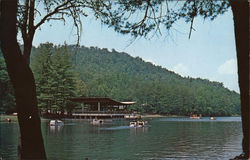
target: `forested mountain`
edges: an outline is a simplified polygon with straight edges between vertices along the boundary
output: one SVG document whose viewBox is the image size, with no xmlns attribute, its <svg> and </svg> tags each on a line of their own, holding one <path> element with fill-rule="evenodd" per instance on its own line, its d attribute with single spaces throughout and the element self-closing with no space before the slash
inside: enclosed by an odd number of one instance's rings
<svg viewBox="0 0 250 160">
<path fill-rule="evenodd" d="M 73 54 L 72 60 L 75 65 L 75 70 L 79 75 L 83 87 L 81 92 L 83 96 L 106 96 L 117 100 L 124 101 L 128 100 L 137 102 L 133 109 L 145 112 L 171 114 L 184 115 L 188 115 L 191 113 L 200 113 L 204 115 L 228 115 L 239 114 L 240 110 L 240 103 L 239 94 L 224 87 L 222 83 L 216 82 L 211 82 L 205 79 L 196 78 L 196 79 L 190 77 L 184 78 L 173 72 L 161 67 L 145 61 L 138 57 L 134 58 L 126 53 L 120 53 L 114 50 L 110 52 L 106 49 L 102 49 L 95 47 L 86 48 L 82 46 L 75 51 L 73 46 L 69 46 Z"/>
<path fill-rule="evenodd" d="M 205 79 L 188 77 L 184 78 L 173 72 L 161 67 L 145 61 L 138 57 L 135 58 L 126 53 L 120 53 L 114 50 L 110 52 L 106 49 L 102 49 L 95 47 L 76 47 L 72 45 L 56 46 L 52 44 L 42 44 L 37 48 L 33 48 L 32 54 L 31 65 L 33 71 L 36 79 L 37 89 L 38 94 L 39 106 L 43 109 L 49 106 L 59 110 L 72 108 L 73 105 L 67 102 L 68 97 L 79 96 L 109 97 L 118 101 L 136 101 L 137 103 L 129 108 L 140 112 L 165 114 L 172 115 L 188 115 L 192 113 L 196 113 L 206 115 L 220 116 L 235 115 L 240 114 L 240 101 L 239 94 L 224 87 L 222 83 L 209 81 Z M 65 58 L 58 58 L 62 56 Z"/>
</svg>

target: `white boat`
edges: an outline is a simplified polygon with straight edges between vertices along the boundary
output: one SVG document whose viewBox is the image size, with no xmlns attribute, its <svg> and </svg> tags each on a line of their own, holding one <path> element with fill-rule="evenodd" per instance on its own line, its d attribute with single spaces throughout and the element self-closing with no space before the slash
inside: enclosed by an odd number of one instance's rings
<svg viewBox="0 0 250 160">
<path fill-rule="evenodd" d="M 103 124 L 104 122 L 104 120 L 100 119 L 93 119 L 92 124 L 96 125 L 97 124 Z"/>
<path fill-rule="evenodd" d="M 140 120 L 138 121 L 134 121 L 130 122 L 130 125 L 128 126 L 133 127 L 144 127 L 147 123 L 147 121 L 144 121 Z"/>
<path fill-rule="evenodd" d="M 191 116 L 190 114 L 190 119 L 201 119 L 202 117 L 202 115 L 201 114 L 197 115 L 198 114 L 192 114 Z"/>
<path fill-rule="evenodd" d="M 132 127 L 136 127 L 137 123 L 138 122 L 133 122 L 135 121 L 129 123 L 131 124 L 128 126 Z"/>
<path fill-rule="evenodd" d="M 64 122 L 60 120 L 50 120 L 50 121 L 49 125 L 52 126 L 60 126 L 64 125 Z"/>
<path fill-rule="evenodd" d="M 210 120 L 216 120 L 216 117 L 210 117 Z"/>
</svg>

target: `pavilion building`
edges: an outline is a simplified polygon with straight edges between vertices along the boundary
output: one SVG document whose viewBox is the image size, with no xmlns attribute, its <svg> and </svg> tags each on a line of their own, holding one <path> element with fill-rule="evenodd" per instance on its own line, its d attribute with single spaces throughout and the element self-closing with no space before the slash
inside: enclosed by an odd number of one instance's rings
<svg viewBox="0 0 250 160">
<path fill-rule="evenodd" d="M 137 102 L 120 102 L 113 100 L 109 98 L 93 97 L 76 97 L 78 98 L 73 98 L 69 99 L 73 102 L 76 102 L 81 103 L 81 110 L 75 111 L 72 114 L 73 118 L 84 119 L 96 119 L 115 118 L 124 118 L 130 114 L 128 111 L 128 106 L 135 104 Z"/>
</svg>

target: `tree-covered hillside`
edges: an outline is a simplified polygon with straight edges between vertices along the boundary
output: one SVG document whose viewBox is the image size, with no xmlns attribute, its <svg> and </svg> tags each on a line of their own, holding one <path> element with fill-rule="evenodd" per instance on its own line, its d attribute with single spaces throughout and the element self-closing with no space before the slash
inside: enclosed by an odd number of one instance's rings
<svg viewBox="0 0 250 160">
<path fill-rule="evenodd" d="M 173 72 L 161 67 L 145 61 L 138 57 L 134 58 L 126 53 L 120 53 L 114 50 L 110 52 L 106 49 L 102 49 L 95 47 L 88 48 L 83 46 L 79 47 L 63 45 L 64 46 L 56 46 L 52 44 L 41 44 L 38 48 L 33 47 L 32 54 L 31 65 L 36 81 L 40 110 L 53 109 L 61 111 L 65 109 L 71 111 L 74 105 L 68 102 L 68 98 L 74 96 L 80 96 L 109 97 L 118 101 L 137 101 L 136 105 L 132 105 L 130 109 L 150 113 L 156 113 L 172 115 L 190 115 L 192 112 L 209 116 L 227 116 L 240 114 L 240 99 L 239 94 L 224 87 L 222 83 L 209 81 L 205 79 L 188 77 L 184 78 Z M 4 96 L 9 94 L 1 93 L 1 103 L 7 104 Z M 0 81 L 1 88 L 3 92 L 4 81 Z M 1 67 L 1 73 L 4 73 L 4 67 Z M 3 61 L 0 61 L 1 65 L 4 66 Z"/>
<path fill-rule="evenodd" d="M 78 74 L 82 84 L 82 96 L 106 96 L 121 101 L 128 100 L 137 102 L 133 109 L 145 112 L 182 115 L 188 115 L 191 113 L 200 113 L 204 115 L 230 115 L 239 114 L 240 110 L 240 101 L 239 94 L 224 87 L 222 83 L 216 82 L 211 82 L 205 79 L 195 78 L 184 78 L 177 74 L 159 66 L 156 66 L 151 63 L 143 61 L 142 59 L 138 57 L 134 58 L 126 53 L 120 53 L 114 50 L 110 52 L 106 49 L 102 49 L 94 47 L 87 48 L 82 46 L 75 51 L 73 46 L 69 46 L 74 53 L 72 58 L 75 65 L 75 70 Z"/>
</svg>

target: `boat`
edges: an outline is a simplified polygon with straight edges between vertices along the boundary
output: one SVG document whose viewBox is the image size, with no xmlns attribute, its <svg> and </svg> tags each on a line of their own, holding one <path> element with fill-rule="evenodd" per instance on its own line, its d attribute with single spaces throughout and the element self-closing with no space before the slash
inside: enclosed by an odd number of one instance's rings
<svg viewBox="0 0 250 160">
<path fill-rule="evenodd" d="M 192 114 L 191 116 L 190 114 L 190 119 L 201 119 L 202 115 L 200 113 L 199 117 L 197 114 Z"/>
<path fill-rule="evenodd" d="M 60 120 L 50 120 L 50 121 L 49 125 L 52 126 L 60 126 L 64 125 L 64 122 Z"/>
<path fill-rule="evenodd" d="M 138 122 L 133 121 L 132 123 L 131 121 L 129 126 L 132 127 L 136 127 L 137 123 Z"/>
<path fill-rule="evenodd" d="M 138 121 L 134 121 L 130 122 L 129 127 L 144 127 L 147 123 L 147 121 L 139 120 Z"/>
<path fill-rule="evenodd" d="M 210 120 L 216 120 L 216 117 L 210 117 Z"/>
<path fill-rule="evenodd" d="M 137 121 L 137 127 L 144 127 L 145 126 L 145 122 L 143 121 Z"/>
<path fill-rule="evenodd" d="M 104 120 L 102 119 L 93 119 L 92 124 L 96 125 L 99 124 L 103 124 L 104 122 Z"/>
</svg>

